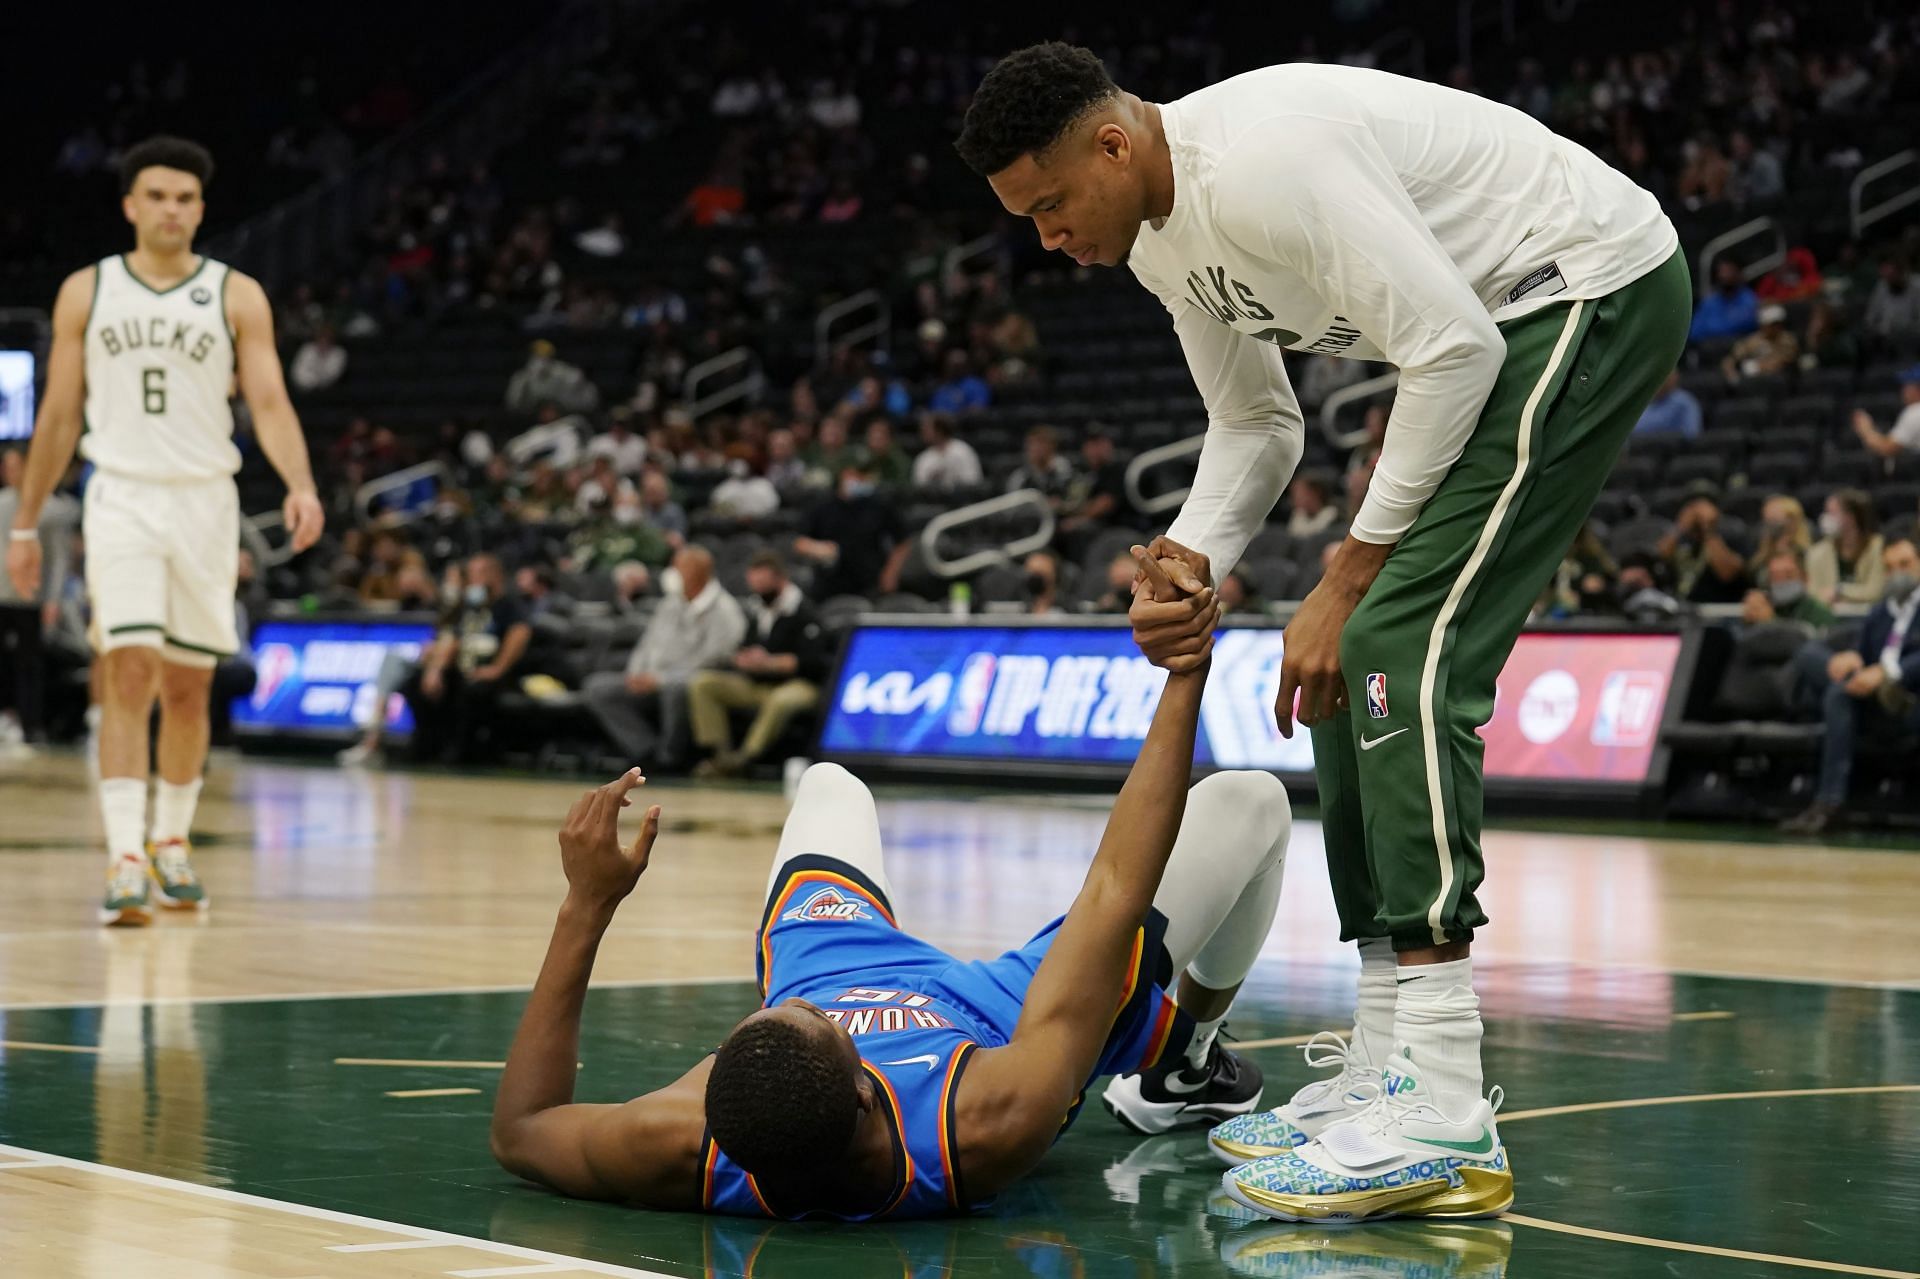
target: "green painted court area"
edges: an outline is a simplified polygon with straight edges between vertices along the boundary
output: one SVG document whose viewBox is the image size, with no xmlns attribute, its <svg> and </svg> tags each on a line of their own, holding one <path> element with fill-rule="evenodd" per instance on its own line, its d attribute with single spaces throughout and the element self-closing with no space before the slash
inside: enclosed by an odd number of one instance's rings
<svg viewBox="0 0 1920 1279">
<path fill-rule="evenodd" d="M 1031 1182 L 988 1215 L 960 1221 L 855 1227 L 658 1215 L 558 1199 L 499 1172 L 486 1151 L 493 1086 L 524 995 L 512 993 L 38 1009 L 0 1015 L 0 1143 L 264 1196 L 678 1276 L 1140 1276 L 1232 1273 L 1267 1276 L 1770 1276 L 1920 1272 L 1920 992 L 1686 977 L 1560 966 L 1490 966 L 1482 976 L 1489 1080 L 1508 1091 L 1502 1129 L 1517 1170 L 1519 1196 L 1512 1220 L 1443 1226 L 1404 1223 L 1340 1230 L 1250 1220 L 1216 1193 L 1220 1169 L 1193 1132 L 1143 1140 L 1124 1132 L 1093 1104 Z M 756 1004 L 749 984 L 599 988 L 588 1000 L 579 1097 L 614 1101 L 669 1081 Z M 1256 974 L 1229 1028 L 1246 1044 L 1337 1027 L 1353 996 L 1350 972 L 1267 965 Z M 1308 1078 L 1294 1046 L 1253 1046 L 1276 1099 Z"/>
</svg>

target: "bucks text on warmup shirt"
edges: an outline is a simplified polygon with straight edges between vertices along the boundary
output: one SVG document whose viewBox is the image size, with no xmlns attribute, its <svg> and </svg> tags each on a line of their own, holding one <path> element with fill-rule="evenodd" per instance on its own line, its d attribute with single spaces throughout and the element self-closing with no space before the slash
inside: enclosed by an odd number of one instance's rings
<svg viewBox="0 0 1920 1279">
<path fill-rule="evenodd" d="M 1555 301 L 1604 297 L 1661 264 L 1677 249 L 1677 235 L 1652 196 L 1587 151 L 1516 110 L 1455 90 L 1370 69 L 1290 63 L 1236 76 L 1160 108 L 1176 180 L 1174 208 L 1161 225 L 1144 225 L 1128 260 L 1132 271 L 1166 304 L 1209 417 L 1195 484 L 1168 536 L 1209 556 L 1217 578 L 1233 567 L 1289 482 L 1303 450 L 1304 422 L 1282 365 L 1281 348 L 1395 364 L 1401 373 L 1379 463 L 1351 531 L 1364 542 L 1391 543 L 1403 536 L 1461 452 L 1502 365 L 1506 349 L 1496 324 Z"/>
</svg>

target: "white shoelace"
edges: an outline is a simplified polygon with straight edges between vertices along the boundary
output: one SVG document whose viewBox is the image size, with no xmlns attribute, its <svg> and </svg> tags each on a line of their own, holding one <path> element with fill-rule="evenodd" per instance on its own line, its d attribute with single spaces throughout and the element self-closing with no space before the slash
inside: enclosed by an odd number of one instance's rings
<svg viewBox="0 0 1920 1279">
<path fill-rule="evenodd" d="M 1338 1068 L 1341 1073 L 1303 1088 L 1302 1103 L 1315 1106 L 1326 1100 L 1335 1092 L 1369 1085 L 1377 1072 L 1367 1065 L 1352 1045 L 1335 1031 L 1324 1031 L 1317 1034 L 1303 1046 L 1303 1057 L 1309 1069 L 1320 1070 Z"/>
<path fill-rule="evenodd" d="M 1357 1112 L 1351 1122 L 1358 1128 L 1372 1135 L 1378 1136 L 1421 1109 L 1431 1112 L 1433 1118 L 1441 1123 L 1451 1122 L 1433 1105 L 1429 1096 L 1423 1092 L 1416 1095 L 1407 1091 L 1392 1094 L 1387 1092 L 1383 1079 L 1361 1081 L 1354 1090 L 1369 1097 L 1364 1107 Z M 1498 1113 L 1504 1101 L 1504 1090 L 1497 1084 L 1487 1095 L 1492 1112 Z"/>
<path fill-rule="evenodd" d="M 163 880 L 171 883 L 192 879 L 189 857 L 183 852 L 170 850 L 161 852 L 156 856 L 155 863 Z"/>
</svg>

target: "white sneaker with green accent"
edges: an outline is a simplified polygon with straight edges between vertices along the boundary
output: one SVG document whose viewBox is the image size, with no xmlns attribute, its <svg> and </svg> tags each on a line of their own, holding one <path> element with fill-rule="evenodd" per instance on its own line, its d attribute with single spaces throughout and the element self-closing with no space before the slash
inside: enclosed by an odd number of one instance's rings
<svg viewBox="0 0 1920 1279">
<path fill-rule="evenodd" d="M 1494 1216 L 1506 1210 L 1514 1200 L 1510 1165 L 1493 1118 L 1503 1097 L 1498 1087 L 1459 1122 L 1449 1119 L 1431 1103 L 1409 1052 L 1403 1047 L 1385 1066 L 1377 1095 L 1359 1115 L 1328 1127 L 1317 1139 L 1284 1153 L 1263 1158 L 1229 1171 L 1221 1184 L 1234 1199 L 1262 1214 L 1278 1220 L 1346 1224 L 1386 1217 L 1453 1219 Z"/>
<path fill-rule="evenodd" d="M 150 867 L 146 857 L 130 854 L 121 857 L 109 866 L 107 887 L 100 913 L 100 921 L 107 926 L 136 927 L 150 925 L 152 918 L 150 899 Z"/>
<path fill-rule="evenodd" d="M 1304 1145 L 1334 1124 L 1353 1116 L 1371 1101 L 1379 1086 L 1379 1071 L 1367 1063 L 1358 1050 L 1336 1032 L 1328 1031 L 1315 1035 L 1302 1049 L 1308 1067 L 1315 1069 L 1338 1067 L 1338 1074 L 1303 1086 L 1284 1104 L 1273 1109 L 1234 1118 L 1215 1126 L 1208 1135 L 1209 1148 L 1224 1162 L 1234 1167 Z"/>
<path fill-rule="evenodd" d="M 167 909 L 205 911 L 209 905 L 207 895 L 190 862 L 191 845 L 184 841 L 171 840 L 149 847 L 153 878 L 161 905 Z"/>
</svg>

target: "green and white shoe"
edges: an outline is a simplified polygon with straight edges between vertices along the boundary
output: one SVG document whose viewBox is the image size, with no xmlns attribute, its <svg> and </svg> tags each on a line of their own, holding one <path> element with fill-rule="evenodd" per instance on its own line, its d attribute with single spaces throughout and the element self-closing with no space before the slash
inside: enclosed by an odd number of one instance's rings
<svg viewBox="0 0 1920 1279">
<path fill-rule="evenodd" d="M 1273 1109 L 1239 1116 L 1214 1127 L 1208 1135 L 1209 1148 L 1224 1162 L 1234 1167 L 1303 1146 L 1336 1123 L 1352 1117 L 1370 1103 L 1379 1090 L 1380 1075 L 1345 1038 L 1331 1031 L 1318 1034 L 1302 1049 L 1308 1067 L 1315 1069 L 1337 1068 L 1338 1073 L 1303 1086 L 1287 1102 Z"/>
<path fill-rule="evenodd" d="M 158 845 L 149 845 L 151 872 L 161 907 L 171 910 L 186 911 L 205 911 L 209 904 L 204 888 L 190 863 L 191 845 L 183 840 L 170 840 Z"/>
<path fill-rule="evenodd" d="M 100 912 L 100 922 L 109 927 L 142 927 L 151 923 L 152 913 L 150 902 L 150 869 L 146 858 L 129 854 L 120 858 L 109 867 L 107 888 Z"/>
<path fill-rule="evenodd" d="M 1223 1188 L 1240 1203 L 1268 1217 L 1285 1221 L 1348 1224 L 1385 1217 L 1452 1219 L 1498 1216 L 1514 1199 L 1512 1171 L 1493 1119 L 1502 1097 L 1498 1087 L 1459 1121 L 1449 1119 L 1432 1103 L 1409 1053 L 1404 1047 L 1384 1066 L 1379 1093 L 1364 1112 L 1326 1129 L 1317 1139 L 1291 1150 L 1232 1169 L 1223 1177 Z"/>
</svg>

